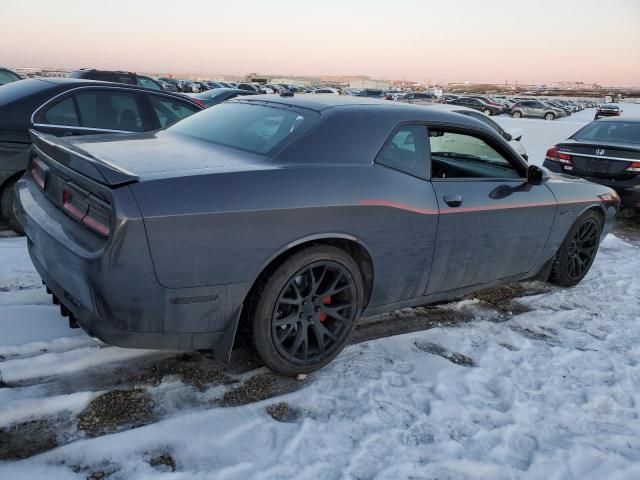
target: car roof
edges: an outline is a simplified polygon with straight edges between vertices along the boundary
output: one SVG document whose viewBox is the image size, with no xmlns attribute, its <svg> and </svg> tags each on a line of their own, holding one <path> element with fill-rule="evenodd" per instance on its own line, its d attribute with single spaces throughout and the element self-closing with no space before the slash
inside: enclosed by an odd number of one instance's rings
<svg viewBox="0 0 640 480">
<path fill-rule="evenodd" d="M 597 120 L 595 121 L 600 122 L 623 122 L 640 123 L 640 116 L 636 115 L 632 115 L 634 116 L 624 116 L 608 117 L 604 117 Z"/>
<path fill-rule="evenodd" d="M 356 109 L 370 108 L 375 110 L 375 114 L 380 120 L 393 118 L 397 121 L 435 122 L 445 124 L 460 125 L 487 130 L 493 133 L 492 129 L 482 122 L 472 117 L 444 108 L 434 108 L 430 106 L 363 97 L 355 97 L 346 95 L 324 94 L 305 94 L 292 97 L 284 97 L 273 95 L 263 95 L 247 96 L 230 100 L 230 102 L 265 103 L 301 108 L 319 112 L 330 111 L 352 111 Z M 452 107 L 458 110 L 462 109 L 458 106 Z"/>
</svg>

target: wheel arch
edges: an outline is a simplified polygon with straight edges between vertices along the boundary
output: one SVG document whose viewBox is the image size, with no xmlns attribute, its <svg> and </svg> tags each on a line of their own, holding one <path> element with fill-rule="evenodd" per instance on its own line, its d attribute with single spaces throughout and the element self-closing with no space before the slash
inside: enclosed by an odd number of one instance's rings
<svg viewBox="0 0 640 480">
<path fill-rule="evenodd" d="M 291 256 L 309 247 L 320 245 L 330 245 L 342 249 L 354 259 L 360 270 L 365 288 L 363 307 L 363 311 L 369 302 L 373 288 L 374 272 L 374 265 L 372 256 L 368 247 L 365 242 L 351 235 L 342 233 L 327 233 L 306 236 L 289 243 L 281 248 L 268 258 L 254 275 L 252 283 L 246 294 L 242 304 L 242 313 L 238 321 L 236 339 L 243 337 L 247 330 L 247 318 L 251 308 L 251 300 L 262 280 L 266 278 Z"/>
<path fill-rule="evenodd" d="M 0 185 L 0 195 L 4 190 L 11 182 L 19 179 L 25 172 L 25 170 L 19 170 L 8 177 L 4 179 L 4 180 Z"/>
</svg>

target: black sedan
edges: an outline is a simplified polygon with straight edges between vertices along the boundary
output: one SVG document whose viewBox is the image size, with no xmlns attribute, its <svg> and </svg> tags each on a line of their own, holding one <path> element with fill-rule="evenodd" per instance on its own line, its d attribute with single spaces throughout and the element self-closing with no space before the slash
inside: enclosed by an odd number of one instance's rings
<svg viewBox="0 0 640 480">
<path fill-rule="evenodd" d="M 616 189 L 624 205 L 640 209 L 640 118 L 626 117 L 611 117 L 589 123 L 565 141 L 554 146 L 547 151 L 544 166 L 556 172 L 578 177 Z"/>
<path fill-rule="evenodd" d="M 613 189 L 580 180 L 552 179 L 543 168 L 527 164 L 495 130 L 468 116 L 419 106 L 337 95 L 282 97 L 260 95 L 220 103 L 159 132 L 116 137 L 63 139 L 36 133 L 29 171 L 17 184 L 19 221 L 25 226 L 32 262 L 72 323 L 109 344 L 135 348 L 210 349 L 227 359 L 237 331 L 247 336 L 259 358 L 271 369 L 290 375 L 312 371 L 330 362 L 346 345 L 357 318 L 457 297 L 484 287 L 534 277 L 571 287 L 584 278 L 616 213 L 619 200 Z M 479 155 L 465 154 L 469 142 L 477 142 Z"/>
<path fill-rule="evenodd" d="M 504 112 L 503 111 L 502 107 L 495 105 L 490 104 L 478 98 L 466 97 L 459 97 L 448 102 L 449 104 L 454 105 L 462 106 L 483 112 L 487 115 L 498 115 Z"/>
<path fill-rule="evenodd" d="M 204 106 L 209 107 L 239 96 L 252 95 L 257 95 L 257 92 L 242 89 L 222 88 L 213 88 L 202 93 L 192 94 L 187 94 L 191 97 L 202 103 Z"/>
<path fill-rule="evenodd" d="M 120 85 L 99 81 L 76 79 L 43 78 L 17 81 L 0 87 L 0 213 L 14 230 L 20 232 L 21 228 L 14 216 L 14 184 L 27 167 L 31 142 L 27 131 L 31 128 L 58 136 L 69 136 L 151 131 L 166 127 L 202 109 L 196 102 L 183 96 L 130 85 Z"/>
<path fill-rule="evenodd" d="M 616 104 L 603 104 L 598 106 L 594 119 L 597 120 L 604 117 L 613 117 L 620 116 L 621 112 L 620 107 Z"/>
</svg>

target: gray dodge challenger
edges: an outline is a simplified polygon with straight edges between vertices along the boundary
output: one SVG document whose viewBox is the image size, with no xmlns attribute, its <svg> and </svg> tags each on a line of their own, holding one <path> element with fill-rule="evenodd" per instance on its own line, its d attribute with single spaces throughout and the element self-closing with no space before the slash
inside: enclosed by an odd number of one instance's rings
<svg viewBox="0 0 640 480">
<path fill-rule="evenodd" d="M 33 148 L 28 171 L 16 186 L 18 218 L 26 232 L 30 257 L 69 322 L 106 343 L 123 347 L 163 349 L 212 349 L 220 358 L 228 358 L 238 331 L 246 335 L 259 359 L 272 370 L 289 375 L 310 372 L 327 364 L 343 349 L 358 317 L 452 299 L 482 288 L 534 277 L 570 287 L 585 277 L 620 203 L 612 189 L 567 176 L 551 176 L 546 169 L 526 163 L 499 134 L 478 120 L 457 113 L 411 105 L 352 97 L 315 95 L 284 98 L 271 95 L 231 100 L 196 114 L 163 131 L 122 136 L 103 135 L 64 139 L 32 131 Z"/>
</svg>

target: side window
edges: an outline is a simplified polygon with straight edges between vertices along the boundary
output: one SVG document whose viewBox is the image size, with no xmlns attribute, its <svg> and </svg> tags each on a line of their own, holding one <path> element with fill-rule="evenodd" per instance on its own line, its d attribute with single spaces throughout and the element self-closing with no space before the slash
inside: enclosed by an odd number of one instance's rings
<svg viewBox="0 0 640 480">
<path fill-rule="evenodd" d="M 419 125 L 408 125 L 400 127 L 392 136 L 391 139 L 385 146 L 378 156 L 376 162 L 407 174 L 421 178 L 426 178 L 427 172 L 427 132 L 426 127 Z"/>
<path fill-rule="evenodd" d="M 156 90 L 161 90 L 160 86 L 154 81 L 148 77 L 144 77 L 138 76 L 137 79 L 137 84 L 140 86 Z"/>
<path fill-rule="evenodd" d="M 149 97 L 153 109 L 159 121 L 161 128 L 165 128 L 180 120 L 189 116 L 198 111 L 197 108 L 182 102 L 166 97 L 162 97 L 154 95 L 150 95 Z"/>
<path fill-rule="evenodd" d="M 114 90 L 105 90 L 103 91 L 89 91 L 76 94 L 81 119 L 83 127 L 92 128 L 138 132 L 144 131 L 141 115 L 135 95 L 130 93 Z"/>
<path fill-rule="evenodd" d="M 56 125 L 75 126 L 79 126 L 79 123 L 72 96 L 70 96 L 65 99 L 56 103 L 48 108 L 42 113 L 38 115 L 37 123 Z"/>
<path fill-rule="evenodd" d="M 524 175 L 502 155 L 482 139 L 472 135 L 437 129 L 430 129 L 429 136 L 431 155 L 431 164 L 432 178 L 522 178 Z"/>
</svg>

